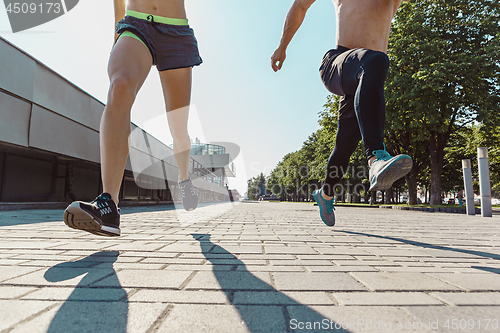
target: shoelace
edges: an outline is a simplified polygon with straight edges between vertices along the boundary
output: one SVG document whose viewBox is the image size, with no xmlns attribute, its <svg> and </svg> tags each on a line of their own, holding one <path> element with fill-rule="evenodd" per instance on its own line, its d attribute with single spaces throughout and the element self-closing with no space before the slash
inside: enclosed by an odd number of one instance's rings
<svg viewBox="0 0 500 333">
<path fill-rule="evenodd" d="M 376 150 L 378 151 L 374 151 L 375 157 L 376 155 L 376 160 L 381 160 L 386 161 L 391 159 L 392 157 L 387 151 L 383 150 Z"/>
<path fill-rule="evenodd" d="M 380 160 L 387 161 L 391 159 L 393 157 L 386 151 L 386 147 L 384 142 L 383 144 L 384 148 L 383 150 L 377 150 L 373 151 L 373 153 L 376 157 L 376 160 Z"/>
<path fill-rule="evenodd" d="M 103 194 L 101 194 L 95 199 L 90 203 L 93 204 L 95 203 L 99 209 L 101 216 L 103 216 L 112 212 L 112 210 L 109 206 L 105 201 L 110 199 L 103 197 Z M 103 201 L 106 203 L 99 202 L 99 200 Z"/>
<path fill-rule="evenodd" d="M 192 197 L 193 196 L 197 194 L 196 193 L 193 188 L 192 183 L 188 183 L 190 184 L 182 184 L 181 186 L 182 194 L 183 198 L 187 192 L 191 192 Z"/>
<path fill-rule="evenodd" d="M 333 202 L 333 199 L 328 201 L 325 200 L 327 211 L 330 214 L 332 214 L 335 209 Z"/>
</svg>

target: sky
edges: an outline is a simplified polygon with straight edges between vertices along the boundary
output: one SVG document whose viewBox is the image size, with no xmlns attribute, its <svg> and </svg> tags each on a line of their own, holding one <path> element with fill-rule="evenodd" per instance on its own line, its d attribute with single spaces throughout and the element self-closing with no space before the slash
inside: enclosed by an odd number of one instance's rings
<svg viewBox="0 0 500 333">
<path fill-rule="evenodd" d="M 320 79 L 318 71 L 322 57 L 330 49 L 335 47 L 335 15 L 333 3 L 328 0 L 317 0 L 310 8 L 303 24 L 288 47 L 287 58 L 281 71 L 275 74 L 270 65 L 270 57 L 279 43 L 284 21 L 292 0 L 259 0 L 247 1 L 225 0 L 186 0 L 186 9 L 190 25 L 194 30 L 204 64 L 193 69 L 193 86 L 189 130 L 192 141 L 197 137 L 203 142 L 229 142 L 237 144 L 241 150 L 235 161 L 237 178 L 229 178 L 229 186 L 244 194 L 246 190 L 246 180 L 263 172 L 266 176 L 286 154 L 300 149 L 304 141 L 319 128 L 317 121 L 328 94 Z M 0 7 L 0 35 L 105 104 L 108 88 L 107 64 L 114 39 L 114 17 L 112 1 L 94 0 L 81 0 L 76 7 L 57 19 L 23 32 L 12 33 L 5 8 Z M 165 116 L 165 108 L 157 69 L 153 67 L 132 108 L 132 121 L 168 145 L 172 142 Z"/>
</svg>

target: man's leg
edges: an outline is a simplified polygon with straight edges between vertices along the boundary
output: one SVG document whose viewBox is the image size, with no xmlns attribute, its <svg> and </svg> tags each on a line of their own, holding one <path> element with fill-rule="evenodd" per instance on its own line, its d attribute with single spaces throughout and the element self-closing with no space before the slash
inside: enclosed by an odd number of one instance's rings
<svg viewBox="0 0 500 333">
<path fill-rule="evenodd" d="M 339 119 L 335 145 L 328 161 L 325 180 L 322 189 L 323 199 L 331 200 L 335 193 L 335 187 L 347 171 L 348 166 L 351 156 L 357 147 L 361 137 L 357 120 L 355 117 L 351 117 L 343 119 Z"/>
<path fill-rule="evenodd" d="M 108 73 L 110 80 L 110 86 L 108 94 L 108 100 L 101 120 L 100 129 L 101 163 L 101 169 L 103 185 L 103 191 L 111 194 L 113 200 L 118 204 L 118 197 L 126 161 L 129 151 L 130 120 L 131 108 L 138 92 L 145 80 L 152 65 L 152 57 L 147 47 L 139 41 L 130 37 L 120 37 L 114 47 L 109 60 Z"/>
<path fill-rule="evenodd" d="M 343 83 L 346 94 L 350 95 L 354 95 L 354 110 L 359 126 L 364 145 L 367 158 L 370 159 L 373 155 L 373 151 L 384 149 L 385 102 L 384 95 L 384 85 L 389 65 L 389 60 L 386 53 L 364 49 L 357 49 L 352 51 L 343 63 Z"/>
<path fill-rule="evenodd" d="M 183 205 L 186 210 L 194 210 L 198 205 L 198 197 L 188 176 L 188 170 L 190 159 L 190 155 L 191 143 L 188 131 L 188 121 L 191 92 L 192 74 L 192 67 L 161 71 L 160 75 L 165 101 L 167 112 L 167 118 L 170 130 L 173 140 L 173 149 L 179 171 L 179 184 L 183 197 L 182 201 Z"/>
<path fill-rule="evenodd" d="M 386 152 L 384 142 L 385 108 L 384 85 L 389 65 L 389 59 L 385 53 L 366 49 L 355 49 L 345 60 L 343 66 L 343 79 L 344 89 L 347 94 L 354 94 L 354 107 L 370 168 L 370 190 L 384 190 L 390 188 L 394 181 L 404 176 L 411 170 L 412 160 L 408 155 L 400 155 L 393 157 Z"/>
</svg>

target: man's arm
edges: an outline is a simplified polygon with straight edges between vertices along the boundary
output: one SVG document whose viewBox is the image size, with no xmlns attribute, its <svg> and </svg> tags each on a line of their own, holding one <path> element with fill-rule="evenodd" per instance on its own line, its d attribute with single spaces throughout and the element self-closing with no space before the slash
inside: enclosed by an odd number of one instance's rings
<svg viewBox="0 0 500 333">
<path fill-rule="evenodd" d="M 115 27 L 118 22 L 119 21 L 124 18 L 126 10 L 126 1 L 124 0 L 114 0 L 114 4 L 115 22 Z M 117 37 L 118 39 L 118 36 L 115 32 L 115 41 Z"/>
<path fill-rule="evenodd" d="M 288 13 L 286 18 L 282 35 L 279 46 L 278 47 L 273 54 L 271 58 L 271 66 L 275 72 L 280 70 L 286 57 L 286 50 L 293 37 L 301 25 L 305 17 L 306 13 L 309 8 L 316 0 L 295 0 L 290 9 Z"/>
</svg>

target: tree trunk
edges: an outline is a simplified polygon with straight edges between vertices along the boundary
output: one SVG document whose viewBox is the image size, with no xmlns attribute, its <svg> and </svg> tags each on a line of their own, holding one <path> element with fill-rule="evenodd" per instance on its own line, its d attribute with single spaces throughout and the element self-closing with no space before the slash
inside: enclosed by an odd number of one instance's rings
<svg viewBox="0 0 500 333">
<path fill-rule="evenodd" d="M 393 191 L 392 187 L 386 190 L 386 202 L 384 203 L 389 204 L 393 203 Z"/>
<path fill-rule="evenodd" d="M 410 173 L 405 176 L 406 183 L 408 188 L 408 204 L 411 205 L 416 205 L 417 203 L 417 182 L 418 170 L 414 167 L 410 172 Z"/>
<path fill-rule="evenodd" d="M 441 191 L 441 176 L 443 168 L 444 158 L 444 148 L 443 139 L 441 134 L 436 132 L 431 132 L 430 139 L 430 145 L 429 145 L 431 164 L 431 176 L 430 185 L 431 189 L 430 196 L 430 205 L 438 205 L 442 204 Z"/>
</svg>

